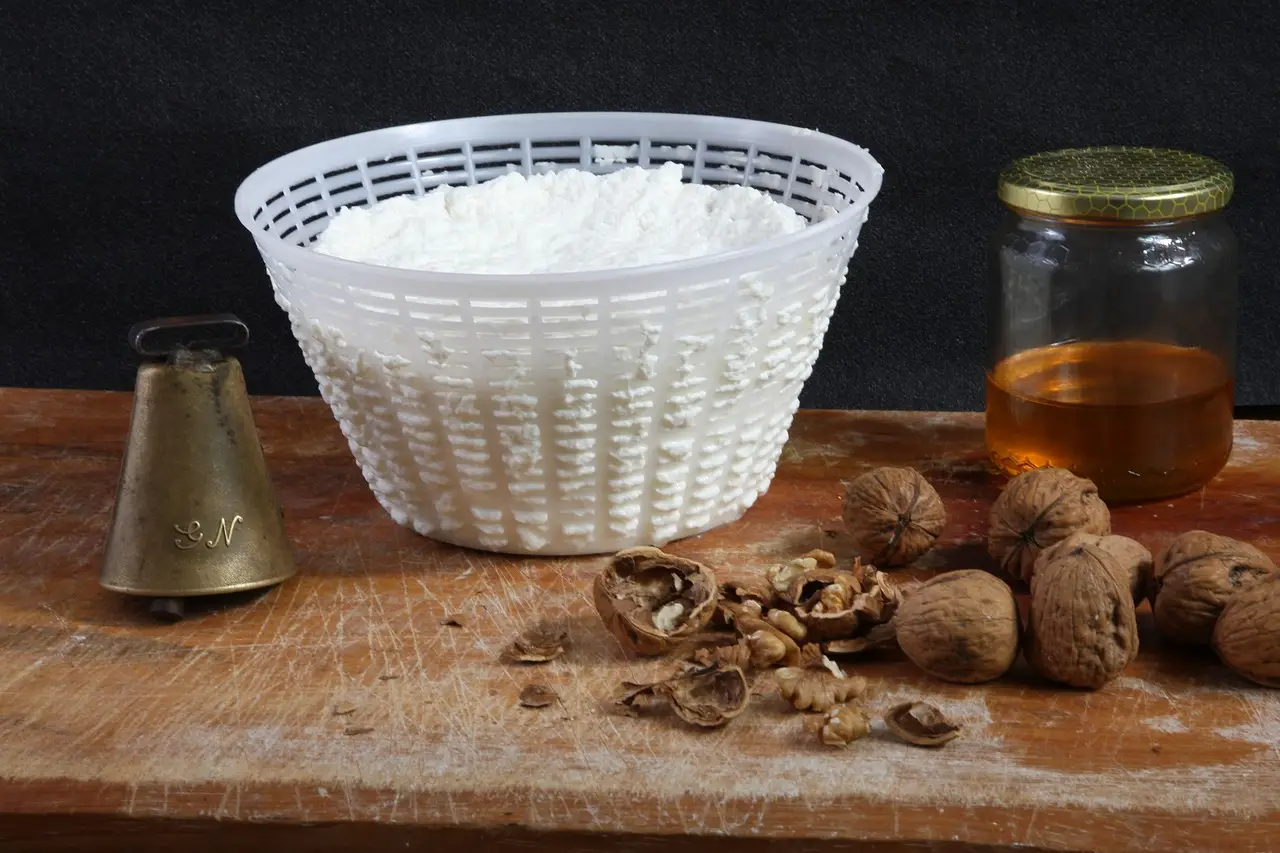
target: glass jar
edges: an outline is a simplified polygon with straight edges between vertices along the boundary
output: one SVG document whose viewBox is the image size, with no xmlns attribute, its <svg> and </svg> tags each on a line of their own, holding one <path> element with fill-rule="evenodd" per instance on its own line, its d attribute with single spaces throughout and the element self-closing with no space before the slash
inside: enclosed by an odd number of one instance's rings
<svg viewBox="0 0 1280 853">
<path fill-rule="evenodd" d="M 1232 194 L 1233 176 L 1222 163 L 1196 154 L 1163 149 L 1106 147 L 1045 152 L 1014 162 L 999 177 L 999 198 L 1008 209 L 993 241 L 986 396 L 986 441 L 992 461 L 1009 476 L 1035 467 L 1063 467 L 1094 481 L 1105 500 L 1132 501 L 1179 495 L 1203 486 L 1224 467 L 1232 446 L 1237 300 L 1237 244 L 1221 212 Z"/>
</svg>

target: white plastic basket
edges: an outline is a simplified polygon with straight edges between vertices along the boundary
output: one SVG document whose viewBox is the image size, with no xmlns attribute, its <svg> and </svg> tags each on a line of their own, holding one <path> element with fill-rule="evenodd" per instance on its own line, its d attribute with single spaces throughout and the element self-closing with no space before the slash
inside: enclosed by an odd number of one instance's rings
<svg viewBox="0 0 1280 853">
<path fill-rule="evenodd" d="M 567 113 L 500 116 L 435 122 L 373 131 L 321 143 L 274 160 L 245 179 L 236 196 L 236 212 L 263 255 L 275 294 L 375 496 L 397 522 L 438 540 L 489 551 L 561 555 L 607 552 L 639 544 L 659 545 L 736 520 L 768 487 L 806 379 L 817 357 L 869 204 L 880 188 L 882 168 L 865 150 L 829 135 L 775 124 L 717 117 L 623 113 Z M 632 165 L 655 167 L 668 161 L 683 163 L 685 181 L 752 186 L 775 195 L 813 223 L 803 231 L 746 249 L 675 263 L 600 272 L 517 276 L 452 274 L 400 270 L 337 259 L 307 248 L 338 209 L 449 184 L 472 184 L 515 170 L 527 175 L 565 167 L 606 173 Z"/>
</svg>

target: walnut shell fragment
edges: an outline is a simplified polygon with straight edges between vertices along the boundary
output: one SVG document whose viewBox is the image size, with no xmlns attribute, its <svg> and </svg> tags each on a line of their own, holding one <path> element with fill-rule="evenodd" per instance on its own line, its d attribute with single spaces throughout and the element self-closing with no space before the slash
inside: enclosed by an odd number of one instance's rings
<svg viewBox="0 0 1280 853">
<path fill-rule="evenodd" d="M 651 656 L 667 652 L 707 626 L 716 611 L 719 589 L 712 571 L 698 562 L 667 554 L 656 548 L 644 546 L 619 551 L 604 571 L 596 577 L 593 587 L 593 600 L 599 614 L 612 634 L 626 647 L 637 654 Z"/>
<path fill-rule="evenodd" d="M 962 570 L 940 575 L 925 583 L 902 603 L 895 620 L 898 644 L 909 659 L 929 675 L 947 681 L 972 684 L 994 680 L 1002 675 L 1013 665 L 1018 653 L 1020 629 L 1018 606 L 1012 590 L 1000 579 L 984 571 Z"/>
<path fill-rule="evenodd" d="M 883 467 L 859 476 L 847 488 L 843 503 L 843 519 L 861 558 L 877 566 L 894 567 L 907 565 L 927 553 L 934 545 L 946 524 L 945 507 L 933 486 L 913 468 Z"/>
<path fill-rule="evenodd" d="M 1153 562 L 1151 553 L 1136 540 L 1113 534 L 1099 535 L 1081 531 L 1073 534 L 1041 551 L 1034 565 L 1032 575 L 1042 566 L 1053 560 L 1060 554 L 1072 549 L 1078 544 L 1090 544 L 1107 551 L 1115 558 L 1121 584 L 1131 589 L 1136 604 L 1147 596 L 1153 574 Z"/>
<path fill-rule="evenodd" d="M 888 730 L 900 739 L 910 744 L 925 747 L 939 747 L 958 737 L 961 732 L 961 726 L 952 722 L 937 708 L 927 703 L 917 701 L 901 703 L 889 709 L 884 715 L 883 719 Z"/>
<path fill-rule="evenodd" d="M 870 720 L 864 712 L 857 708 L 847 705 L 839 705 L 827 712 L 819 730 L 819 740 L 828 746 L 845 747 L 853 741 L 866 736 L 870 733 Z"/>
<path fill-rule="evenodd" d="M 990 515 L 988 548 L 991 555 L 1009 575 L 1030 583 L 1036 558 L 1042 550 L 1080 530 L 1102 536 L 1110 533 L 1110 513 L 1092 481 L 1078 477 L 1064 469 L 1044 468 L 1028 471 L 1013 478 L 993 504 Z"/>
<path fill-rule="evenodd" d="M 804 667 L 784 667 L 776 670 L 775 675 L 780 695 L 798 710 L 825 712 L 836 706 L 862 694 L 866 688 L 866 680 L 858 676 L 846 676 L 835 663 L 824 657 L 819 665 Z"/>
<path fill-rule="evenodd" d="M 878 648 L 895 645 L 897 640 L 896 633 L 896 625 L 892 622 L 874 626 L 866 633 L 857 637 L 828 641 L 821 646 L 823 652 L 828 655 L 837 656 L 844 656 L 855 655 Z"/>
<path fill-rule="evenodd" d="M 666 680 L 649 684 L 623 684 L 624 692 L 618 702 L 628 708 L 633 708 L 644 699 L 654 697 L 665 699 L 676 715 L 686 722 L 701 727 L 717 727 L 726 724 L 745 709 L 749 700 L 749 685 L 741 668 L 718 662 L 705 666 L 693 667 Z"/>
<path fill-rule="evenodd" d="M 563 628 L 541 623 L 528 628 L 515 638 L 503 652 L 503 658 L 508 661 L 522 663 L 543 663 L 559 658 L 565 653 L 568 641 L 568 632 Z"/>
<path fill-rule="evenodd" d="M 1173 539 L 1163 553 L 1152 584 L 1152 606 L 1155 623 L 1162 636 L 1174 642 L 1189 645 L 1207 645 L 1212 640 L 1215 626 L 1221 612 L 1231 598 L 1277 571 L 1275 563 L 1252 544 L 1194 529 Z"/>
<path fill-rule="evenodd" d="M 549 706 L 557 702 L 559 697 L 556 692 L 546 685 L 534 683 L 524 687 L 518 697 L 518 701 L 521 706 L 529 708 L 540 708 Z"/>
<path fill-rule="evenodd" d="M 1138 653 L 1137 624 L 1131 589 L 1121 583 L 1124 575 L 1114 554 L 1098 545 L 1082 542 L 1060 553 L 1058 557 L 1037 570 L 1031 581 L 1031 601 L 1025 648 L 1026 660 L 1044 677 L 1076 687 L 1096 689 L 1119 675 Z"/>
<path fill-rule="evenodd" d="M 1280 688 L 1280 576 L 1271 575 L 1247 587 L 1230 598 L 1217 621 L 1212 636 L 1212 646 L 1224 664 L 1242 676 L 1262 686 Z"/>
<path fill-rule="evenodd" d="M 777 592 L 768 579 L 762 574 L 751 574 L 743 573 L 732 576 L 720 584 L 720 593 L 717 612 L 713 618 L 712 624 L 724 627 L 731 626 L 735 617 L 743 613 L 760 617 L 776 600 Z"/>
</svg>

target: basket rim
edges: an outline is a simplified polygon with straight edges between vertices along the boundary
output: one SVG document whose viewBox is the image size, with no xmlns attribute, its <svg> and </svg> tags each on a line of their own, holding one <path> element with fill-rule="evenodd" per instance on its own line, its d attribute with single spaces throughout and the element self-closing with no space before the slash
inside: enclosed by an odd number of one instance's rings
<svg viewBox="0 0 1280 853">
<path fill-rule="evenodd" d="M 741 274 L 797 257 L 832 241 L 835 235 L 860 226 L 881 188 L 884 169 L 865 148 L 833 135 L 792 125 L 750 119 L 686 113 L 610 111 L 573 112 L 532 112 L 446 119 L 385 127 L 341 136 L 300 148 L 266 162 L 243 179 L 234 196 L 236 217 L 253 238 L 261 252 L 296 269 L 334 281 L 380 281 L 388 285 L 449 285 L 465 288 L 472 299 L 496 290 L 510 298 L 510 287 L 608 285 L 650 285 L 651 279 L 662 276 L 669 286 Z M 853 178 L 864 185 L 862 194 L 832 217 L 812 222 L 802 230 L 742 248 L 677 261 L 608 269 L 528 274 L 448 272 L 405 269 L 329 256 L 260 230 L 252 214 L 291 177 L 279 173 L 314 154 L 335 148 L 358 149 L 363 142 L 400 136 L 407 149 L 432 142 L 451 145 L 488 144 L 486 132 L 509 141 L 521 126 L 529 131 L 548 128 L 564 122 L 615 121 L 630 125 L 687 123 L 690 135 L 726 134 L 765 135 L 779 139 L 804 137 L 807 144 L 820 146 L 835 156 L 861 161 L 868 169 Z M 620 136 L 648 135 L 617 131 Z M 769 264 L 757 263 L 768 255 Z"/>
</svg>

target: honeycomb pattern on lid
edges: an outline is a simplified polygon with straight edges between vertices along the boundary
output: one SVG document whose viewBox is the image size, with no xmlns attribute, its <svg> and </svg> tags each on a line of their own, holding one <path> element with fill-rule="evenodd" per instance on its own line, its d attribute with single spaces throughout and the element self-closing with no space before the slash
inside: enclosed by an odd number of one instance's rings
<svg viewBox="0 0 1280 853">
<path fill-rule="evenodd" d="M 1057 217 L 1107 220 L 1152 221 L 1182 218 L 1221 210 L 1230 200 L 1234 184 L 1231 171 L 1217 160 L 1198 154 L 1170 149 L 1114 146 L 1044 151 L 1011 163 L 999 178 L 999 200 L 1012 207 Z"/>
</svg>

